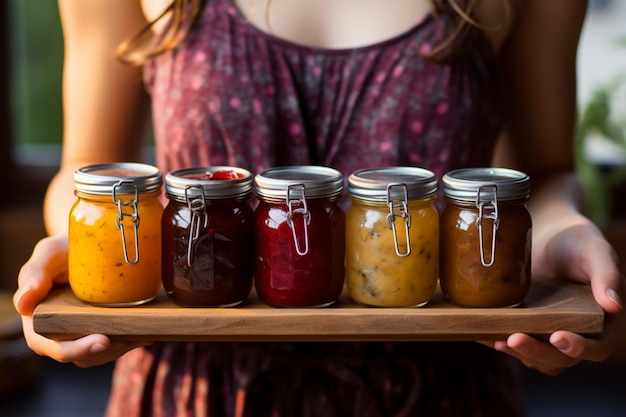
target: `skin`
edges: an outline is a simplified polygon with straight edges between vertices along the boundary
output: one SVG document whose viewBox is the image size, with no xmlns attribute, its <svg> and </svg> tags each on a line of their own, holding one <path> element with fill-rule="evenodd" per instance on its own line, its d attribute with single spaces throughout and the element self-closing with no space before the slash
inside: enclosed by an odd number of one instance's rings
<svg viewBox="0 0 626 417">
<path fill-rule="evenodd" d="M 624 282 L 614 252 L 597 228 L 581 214 L 582 198 L 573 170 L 572 141 L 576 117 L 576 48 L 587 4 L 581 0 L 511 0 L 508 15 L 502 0 L 478 0 L 473 16 L 483 28 L 499 57 L 513 97 L 513 111 L 496 149 L 493 165 L 513 167 L 526 172 L 533 178 L 533 193 L 529 207 L 533 216 L 533 275 L 564 278 L 590 285 L 596 300 L 607 314 L 604 334 L 592 339 L 564 331 L 555 332 L 547 341 L 541 341 L 524 334 L 514 334 L 501 341 L 483 343 L 518 358 L 527 366 L 549 375 L 555 375 L 583 360 L 602 361 L 613 353 L 623 318 L 621 300 Z M 138 31 L 149 19 L 158 15 L 168 1 L 144 0 L 144 5 L 126 0 L 59 0 L 65 38 L 64 109 L 65 118 L 64 147 L 60 170 L 50 185 L 44 207 L 48 236 L 37 244 L 30 258 L 20 271 L 14 305 L 22 316 L 26 341 L 33 351 L 61 362 L 73 362 L 80 366 L 91 366 L 111 361 L 141 344 L 113 342 L 104 335 L 90 335 L 74 341 L 52 341 L 33 332 L 32 311 L 54 285 L 67 284 L 67 214 L 74 199 L 72 173 L 76 168 L 88 164 L 139 159 L 143 144 L 138 139 L 145 124 L 149 104 L 143 91 L 140 68 L 118 64 L 114 58 L 114 51 L 119 42 Z M 388 0 L 322 0 L 314 2 L 306 0 L 273 0 L 267 19 L 265 15 L 265 0 L 237 0 L 240 8 L 248 13 L 251 23 L 280 37 L 303 44 L 332 48 L 359 46 L 386 39 L 404 31 L 429 10 L 429 0 L 395 0 L 391 8 Z"/>
</svg>

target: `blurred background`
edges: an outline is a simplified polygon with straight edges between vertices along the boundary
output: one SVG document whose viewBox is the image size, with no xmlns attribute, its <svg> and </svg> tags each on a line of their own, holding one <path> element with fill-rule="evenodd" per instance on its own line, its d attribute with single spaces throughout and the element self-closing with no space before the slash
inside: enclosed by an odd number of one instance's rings
<svg viewBox="0 0 626 417">
<path fill-rule="evenodd" d="M 62 130 L 61 77 L 63 49 L 56 1 L 5 0 L 0 2 L 0 165 L 0 342 L 0 415 L 8 417 L 89 417 L 102 415 L 109 389 L 111 365 L 88 369 L 83 369 L 37 357 L 28 350 L 21 337 L 21 323 L 13 309 L 11 299 L 19 269 L 28 257 L 36 241 L 44 236 L 41 208 L 45 188 L 59 162 Z M 626 258 L 626 2 L 618 0 L 591 0 L 581 41 L 579 59 L 579 96 L 580 120 L 576 144 L 577 169 L 590 197 L 589 213 L 615 246 L 623 262 Z M 626 330 L 614 357 L 603 363 L 583 363 L 557 377 L 546 377 L 528 369 L 525 373 L 530 417 L 581 416 L 608 417 L 626 416 Z"/>
</svg>

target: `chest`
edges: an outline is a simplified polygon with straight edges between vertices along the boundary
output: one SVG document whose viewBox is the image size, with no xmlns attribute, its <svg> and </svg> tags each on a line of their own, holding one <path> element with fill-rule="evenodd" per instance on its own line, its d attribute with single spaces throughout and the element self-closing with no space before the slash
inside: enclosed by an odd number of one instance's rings
<svg viewBox="0 0 626 417">
<path fill-rule="evenodd" d="M 233 0 L 234 6 L 238 8 L 254 26 L 277 37 L 302 45 L 332 49 L 359 47 L 380 42 L 398 35 L 410 29 L 418 21 L 431 12 L 433 7 L 431 0 L 241 0 Z M 515 18 L 515 9 L 508 3 L 515 3 L 522 0 L 478 0 L 471 16 L 482 26 L 489 29 L 485 33 L 493 49 L 498 51 L 508 36 Z M 156 19 L 172 0 L 141 0 L 145 16 L 148 21 Z M 155 29 L 159 30 L 159 25 L 155 25 Z"/>
</svg>

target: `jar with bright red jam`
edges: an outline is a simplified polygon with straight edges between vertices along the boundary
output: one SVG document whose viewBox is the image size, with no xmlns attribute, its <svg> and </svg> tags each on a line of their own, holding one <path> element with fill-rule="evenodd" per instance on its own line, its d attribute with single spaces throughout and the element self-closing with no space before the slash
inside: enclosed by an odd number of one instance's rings
<svg viewBox="0 0 626 417">
<path fill-rule="evenodd" d="M 317 166 L 293 166 L 270 169 L 259 174 L 255 178 L 257 195 L 259 203 L 255 211 L 255 236 L 256 242 L 255 285 L 259 298 L 263 302 L 276 307 L 323 307 L 333 304 L 341 293 L 344 283 L 345 223 L 344 212 L 337 203 L 343 192 L 343 175 L 333 168 Z"/>
<path fill-rule="evenodd" d="M 254 244 L 253 235 L 253 211 L 249 203 L 253 180 L 251 172 L 240 168 L 223 166 L 186 168 L 170 172 L 165 177 L 167 196 L 169 200 L 162 217 L 162 276 L 163 286 L 169 298 L 179 305 L 186 307 L 231 307 L 239 304 L 247 298 L 251 290 L 253 277 Z"/>
</svg>

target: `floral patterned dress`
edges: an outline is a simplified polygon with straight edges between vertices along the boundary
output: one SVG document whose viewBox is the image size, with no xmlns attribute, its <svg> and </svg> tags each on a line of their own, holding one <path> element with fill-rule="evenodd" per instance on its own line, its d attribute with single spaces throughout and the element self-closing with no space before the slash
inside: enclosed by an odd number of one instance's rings
<svg viewBox="0 0 626 417">
<path fill-rule="evenodd" d="M 425 167 L 442 176 L 446 171 L 460 167 L 489 165 L 493 148 L 504 118 L 505 101 L 494 54 L 484 34 L 476 28 L 470 30 L 453 57 L 441 64 L 425 55 L 448 37 L 453 23 L 442 16 L 427 15 L 406 32 L 385 41 L 359 48 L 332 50 L 302 46 L 276 37 L 251 25 L 232 0 L 209 0 L 189 38 L 177 49 L 154 59 L 145 66 L 145 81 L 152 98 L 157 165 L 165 172 L 182 167 L 209 165 L 236 165 L 257 173 L 271 166 L 317 164 L 335 167 L 347 175 L 357 169 L 380 166 L 413 165 Z M 107 416 L 380 416 L 521 416 L 525 414 L 518 362 L 477 343 L 362 343 L 160 343 L 125 354 L 116 365 Z"/>
</svg>

